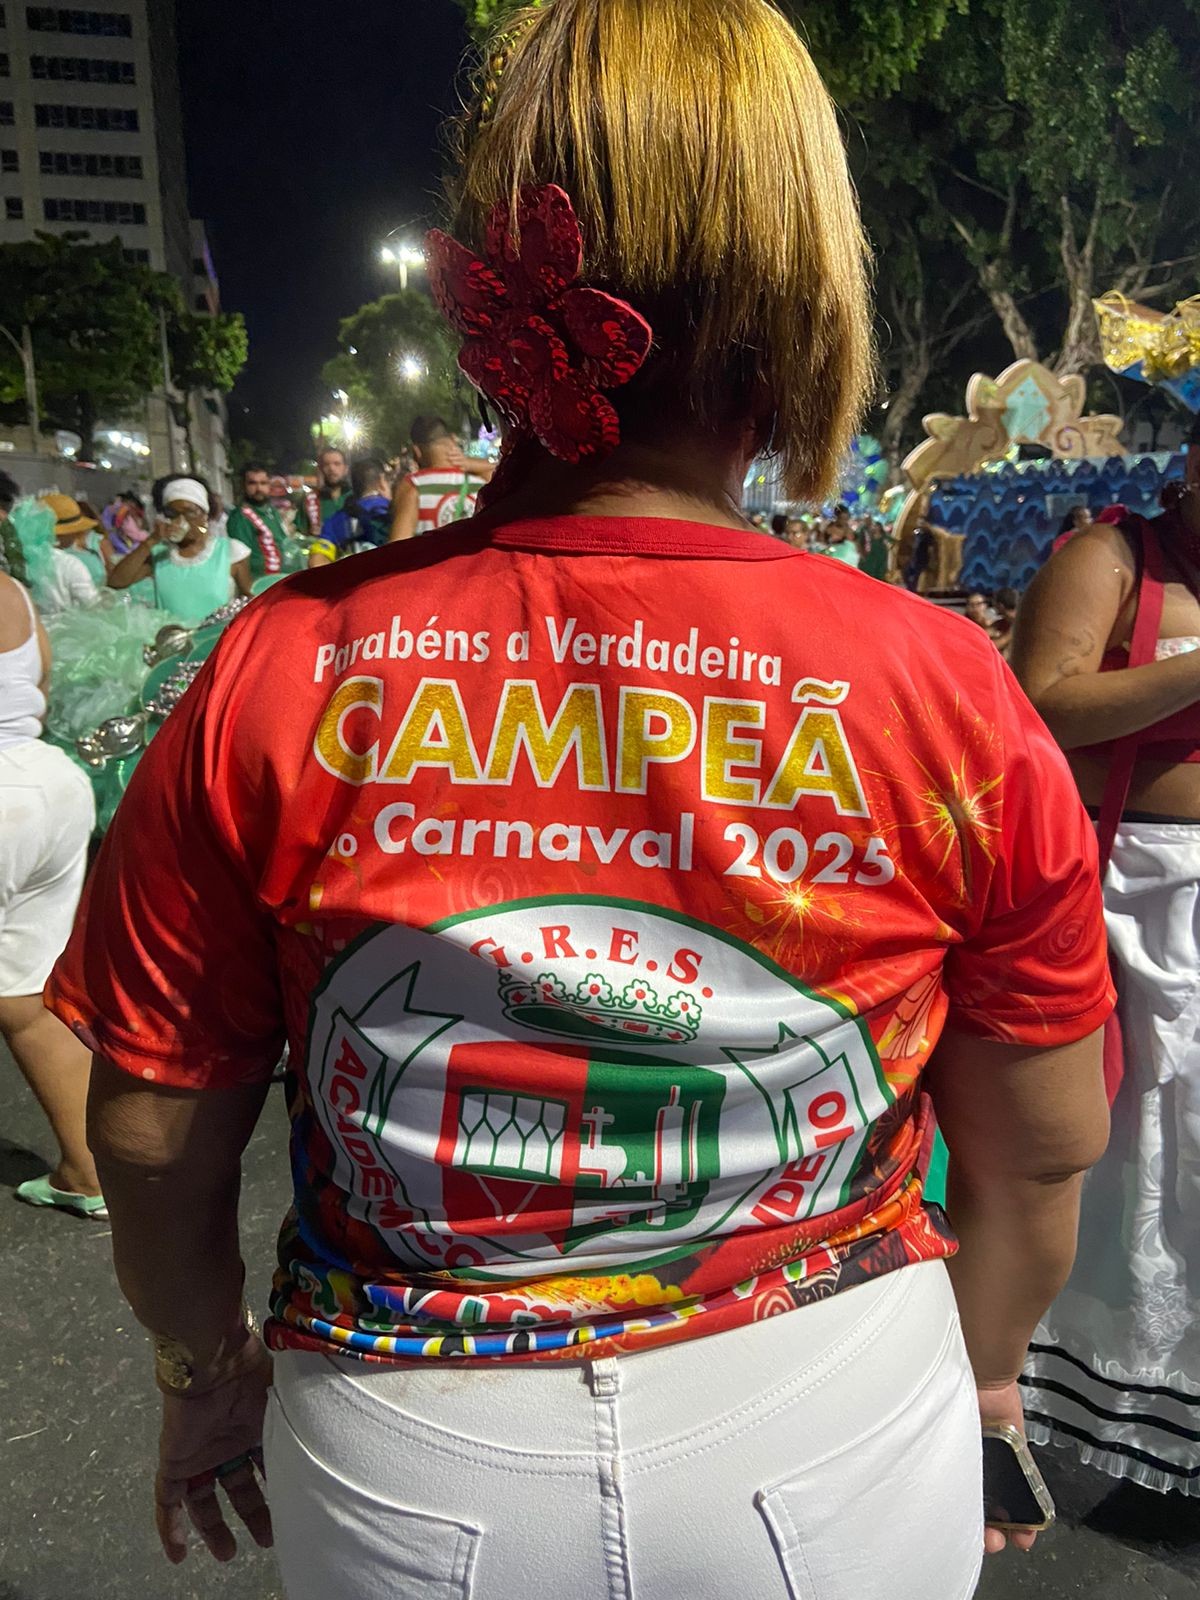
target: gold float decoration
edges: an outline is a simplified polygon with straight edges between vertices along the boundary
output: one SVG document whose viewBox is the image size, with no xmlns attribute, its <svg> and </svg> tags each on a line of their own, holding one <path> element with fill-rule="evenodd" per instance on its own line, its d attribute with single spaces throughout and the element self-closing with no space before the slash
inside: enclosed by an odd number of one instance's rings
<svg viewBox="0 0 1200 1600">
<path fill-rule="evenodd" d="M 1111 291 L 1093 302 L 1098 321 L 1103 358 L 1107 366 L 1119 373 L 1127 373 L 1141 363 L 1146 382 L 1179 381 L 1200 364 L 1200 294 L 1182 301 L 1169 313 L 1160 312 L 1135 302 L 1117 291 Z"/>
</svg>

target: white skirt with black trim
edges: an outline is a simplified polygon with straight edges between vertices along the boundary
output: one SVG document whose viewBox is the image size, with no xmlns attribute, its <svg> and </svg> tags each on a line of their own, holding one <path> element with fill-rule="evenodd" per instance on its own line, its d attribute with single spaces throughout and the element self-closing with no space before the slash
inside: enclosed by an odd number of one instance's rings
<svg viewBox="0 0 1200 1600">
<path fill-rule="evenodd" d="M 1115 1106 L 1109 1151 L 1086 1180 L 1078 1256 L 1070 1281 L 1037 1330 L 1023 1381 L 1030 1438 L 1078 1447 L 1085 1462 L 1149 1488 L 1200 1496 L 1200 823 L 1123 822 L 1106 879 L 1105 904 L 1124 1034 L 1126 1075 Z"/>
</svg>

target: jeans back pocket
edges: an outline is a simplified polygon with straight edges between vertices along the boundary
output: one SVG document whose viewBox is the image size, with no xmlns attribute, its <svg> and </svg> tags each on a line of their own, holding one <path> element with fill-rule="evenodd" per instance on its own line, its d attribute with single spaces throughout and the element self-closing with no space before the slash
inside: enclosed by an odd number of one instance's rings
<svg viewBox="0 0 1200 1600">
<path fill-rule="evenodd" d="M 481 1533 L 469 1524 L 401 1505 L 337 1474 L 313 1455 L 296 1435 L 273 1391 L 267 1413 L 264 1441 L 276 1551 L 289 1600 L 338 1600 L 344 1596 L 403 1596 L 405 1600 L 469 1600 Z"/>
<path fill-rule="evenodd" d="M 811 1465 L 758 1493 L 757 1504 L 775 1545 L 792 1600 L 965 1600 L 974 1593 L 982 1563 L 983 1537 L 980 1423 L 973 1385 L 956 1342 L 944 1354 L 924 1385 L 891 1417 L 831 1457 Z"/>
</svg>

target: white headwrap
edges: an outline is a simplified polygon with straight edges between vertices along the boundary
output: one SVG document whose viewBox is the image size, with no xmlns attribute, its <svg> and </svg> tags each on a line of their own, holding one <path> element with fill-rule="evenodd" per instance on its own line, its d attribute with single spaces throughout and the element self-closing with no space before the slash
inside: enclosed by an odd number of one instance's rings
<svg viewBox="0 0 1200 1600">
<path fill-rule="evenodd" d="M 165 507 L 178 500 L 193 505 L 207 513 L 209 509 L 209 497 L 207 492 L 197 480 L 190 478 L 178 478 L 169 481 L 165 486 L 162 493 L 162 502 Z"/>
</svg>

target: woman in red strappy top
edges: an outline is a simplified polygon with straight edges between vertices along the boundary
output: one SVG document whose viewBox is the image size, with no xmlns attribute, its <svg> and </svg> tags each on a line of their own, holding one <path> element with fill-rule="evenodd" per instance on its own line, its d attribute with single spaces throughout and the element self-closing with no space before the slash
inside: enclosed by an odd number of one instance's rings
<svg viewBox="0 0 1200 1600">
<path fill-rule="evenodd" d="M 1193 438 L 1185 483 L 1168 486 L 1165 515 L 1151 521 L 1129 514 L 1116 526 L 1095 525 L 1054 556 L 1029 590 L 1016 631 L 1013 664 L 1029 694 L 1067 754 L 1083 798 L 1098 821 L 1107 915 L 1123 1032 L 1107 1050 L 1110 1086 L 1117 1094 L 1110 1151 L 1089 1180 L 1077 1262 L 1071 1281 L 1039 1329 L 1028 1370 L 1030 1432 L 1080 1446 L 1086 1461 L 1155 1489 L 1200 1495 L 1200 1080 L 1200 438 Z"/>
</svg>

